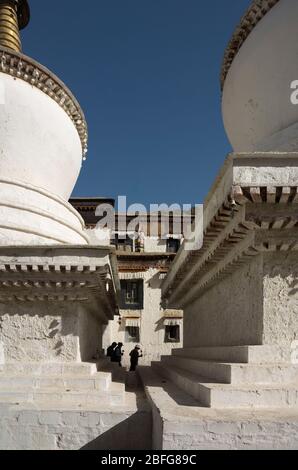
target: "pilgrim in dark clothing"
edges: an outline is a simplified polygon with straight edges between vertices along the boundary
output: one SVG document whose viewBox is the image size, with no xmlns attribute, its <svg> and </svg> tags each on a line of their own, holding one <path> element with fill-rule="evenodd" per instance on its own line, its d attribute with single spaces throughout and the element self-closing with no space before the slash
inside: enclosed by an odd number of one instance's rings
<svg viewBox="0 0 298 470">
<path fill-rule="evenodd" d="M 137 366 L 138 366 L 138 362 L 140 357 L 142 357 L 142 351 L 140 351 L 140 347 L 138 346 L 136 346 L 130 353 L 130 360 L 131 364 L 130 371 L 135 371 Z"/>
<path fill-rule="evenodd" d="M 113 352 L 115 348 L 117 345 L 117 343 L 115 342 L 113 342 L 112 345 L 107 348 L 107 357 L 108 357 L 112 358 Z"/>
<path fill-rule="evenodd" d="M 111 361 L 119 364 L 119 367 L 122 367 L 122 365 L 121 363 L 123 354 L 124 354 L 122 350 L 123 345 L 122 343 L 118 343 L 118 344 L 114 350 L 111 359 Z"/>
</svg>

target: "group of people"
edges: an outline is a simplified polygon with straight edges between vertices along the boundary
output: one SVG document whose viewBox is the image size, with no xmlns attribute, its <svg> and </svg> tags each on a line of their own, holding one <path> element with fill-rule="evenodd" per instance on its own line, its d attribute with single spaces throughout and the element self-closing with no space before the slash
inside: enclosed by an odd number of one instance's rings
<svg viewBox="0 0 298 470">
<path fill-rule="evenodd" d="M 123 345 L 123 343 L 119 343 L 113 342 L 111 346 L 108 347 L 107 352 L 107 357 L 111 357 L 111 362 L 118 363 L 120 368 L 121 366 L 122 368 L 122 358 L 124 354 Z M 135 371 L 138 364 L 139 358 L 144 356 L 143 355 L 140 346 L 136 345 L 134 349 L 130 352 L 130 371 Z"/>
</svg>

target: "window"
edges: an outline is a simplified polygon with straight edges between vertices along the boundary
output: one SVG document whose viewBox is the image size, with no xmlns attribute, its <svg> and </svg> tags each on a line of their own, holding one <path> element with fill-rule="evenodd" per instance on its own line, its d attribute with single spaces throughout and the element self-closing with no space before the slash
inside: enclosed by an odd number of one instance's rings
<svg viewBox="0 0 298 470">
<path fill-rule="evenodd" d="M 170 238 L 168 239 L 167 240 L 167 252 L 172 253 L 177 253 L 179 251 L 180 245 L 180 240 L 178 239 Z"/>
<path fill-rule="evenodd" d="M 115 245 L 117 250 L 121 251 L 125 251 L 132 252 L 133 250 L 133 240 L 128 236 L 127 235 L 124 239 L 123 237 L 116 234 L 112 244 Z"/>
<path fill-rule="evenodd" d="M 126 327 L 125 332 L 125 342 L 130 342 L 139 343 L 140 339 L 139 328 L 137 327 Z"/>
<path fill-rule="evenodd" d="M 122 280 L 121 283 L 121 309 L 132 310 L 143 310 L 143 280 Z"/>
<path fill-rule="evenodd" d="M 180 342 L 180 326 L 178 325 L 166 325 L 165 328 L 165 343 L 171 343 Z"/>
</svg>

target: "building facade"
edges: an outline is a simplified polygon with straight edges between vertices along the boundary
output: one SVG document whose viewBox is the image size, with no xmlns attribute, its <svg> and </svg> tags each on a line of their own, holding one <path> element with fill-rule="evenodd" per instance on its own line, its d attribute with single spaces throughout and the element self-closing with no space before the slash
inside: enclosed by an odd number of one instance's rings
<svg viewBox="0 0 298 470">
<path fill-rule="evenodd" d="M 125 218 L 116 213 L 114 230 L 109 231 L 109 240 L 114 246 L 116 251 L 121 289 L 121 296 L 119 300 L 120 316 L 109 322 L 105 329 L 103 336 L 103 346 L 105 350 L 114 342 L 121 342 L 124 346 L 123 365 L 129 366 L 129 353 L 138 343 L 141 347 L 143 354 L 140 364 L 145 365 L 150 365 L 152 361 L 160 360 L 161 356 L 171 354 L 173 348 L 181 348 L 183 344 L 183 310 L 166 310 L 161 305 L 161 285 L 176 254 L 180 247 L 182 237 L 180 233 L 174 232 L 175 217 L 172 213 L 167 223 L 161 215 L 139 217 L 136 230 L 131 230 L 133 220 L 136 216 L 131 214 Z M 70 200 L 71 203 L 84 219 L 88 231 L 92 239 L 97 239 L 92 234 L 100 220 L 101 216 L 95 214 L 101 212 L 98 208 L 108 205 L 115 206 L 114 201 L 110 199 L 96 198 L 75 198 Z"/>
</svg>

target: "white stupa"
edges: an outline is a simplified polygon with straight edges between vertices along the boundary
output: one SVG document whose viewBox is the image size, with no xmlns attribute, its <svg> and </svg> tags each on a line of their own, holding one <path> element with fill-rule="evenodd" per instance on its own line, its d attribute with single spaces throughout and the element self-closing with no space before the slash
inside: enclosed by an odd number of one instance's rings
<svg viewBox="0 0 298 470">
<path fill-rule="evenodd" d="M 236 152 L 278 151 L 287 151 L 294 152 L 298 150 L 298 106 L 291 102 L 292 89 L 291 84 L 298 80 L 297 61 L 292 59 L 298 56 L 298 44 L 297 40 L 298 30 L 297 20 L 298 12 L 298 0 L 254 0 L 234 34 L 226 53 L 222 72 L 223 106 L 223 118 L 227 134 L 233 147 Z"/>
<path fill-rule="evenodd" d="M 87 148 L 87 127 L 83 113 L 78 103 L 66 86 L 51 72 L 41 65 L 20 52 L 21 47 L 19 31 L 28 24 L 30 16 L 27 0 L 0 0 L 0 7 L 0 140 L 1 144 L 0 163 L 0 245 L 27 245 L 88 244 L 88 237 L 83 232 L 84 222 L 68 201 L 78 177 Z"/>
<path fill-rule="evenodd" d="M 90 246 L 82 218 L 67 201 L 76 182 L 87 148 L 87 126 L 79 104 L 61 81 L 47 69 L 21 53 L 19 30 L 28 24 L 30 15 L 27 0 L 0 0 L 0 273 L 0 420 L 5 409 L 5 425 L 0 428 L 0 448 L 5 449 L 78 449 L 90 443 L 114 426 L 114 406 L 120 423 L 137 412 L 137 404 L 126 408 L 125 383 L 113 383 L 109 362 L 102 355 L 102 338 L 105 327 L 118 311 L 117 300 L 120 288 L 114 249 L 109 246 Z M 111 424 L 99 429 L 98 423 L 102 423 L 106 416 L 112 416 Z M 71 411 L 71 426 L 61 416 Z M 131 439 L 128 431 L 125 438 L 128 446 Z M 87 426 L 80 421 L 83 414 L 86 419 Z"/>
</svg>

